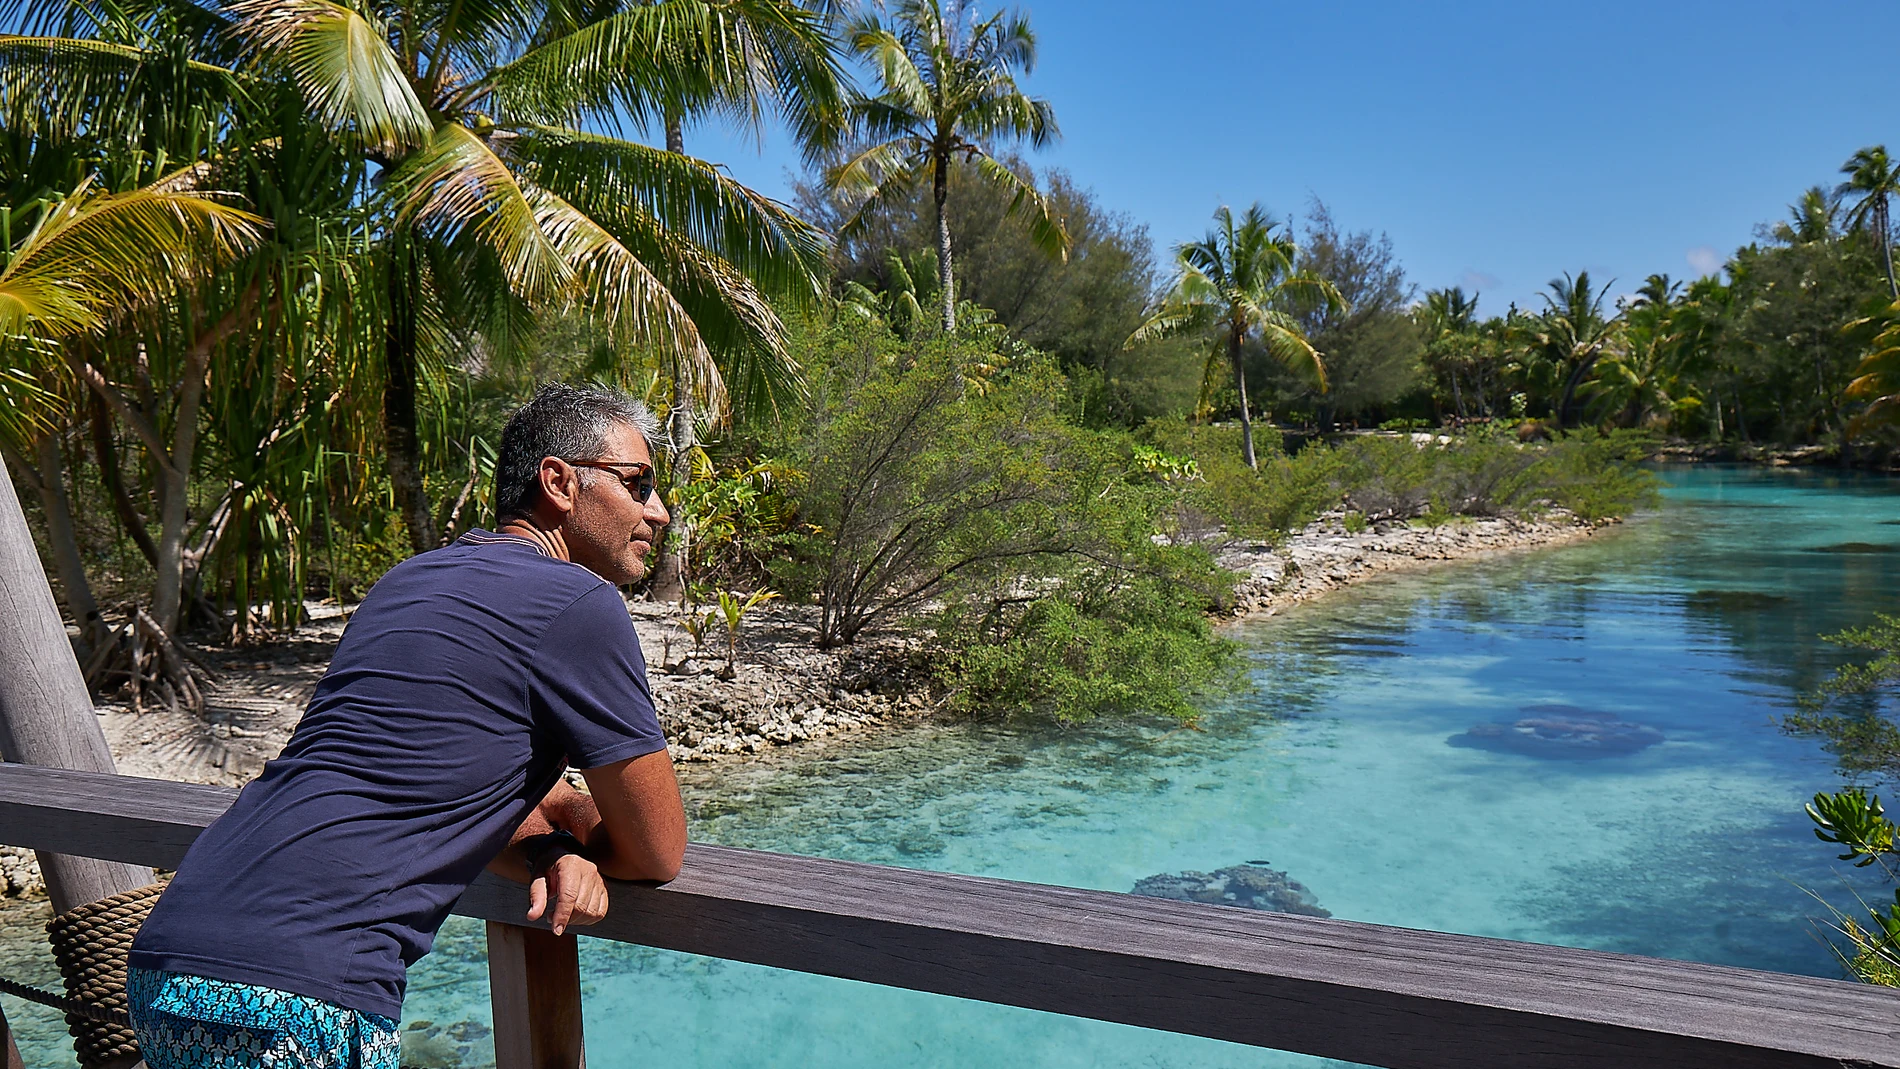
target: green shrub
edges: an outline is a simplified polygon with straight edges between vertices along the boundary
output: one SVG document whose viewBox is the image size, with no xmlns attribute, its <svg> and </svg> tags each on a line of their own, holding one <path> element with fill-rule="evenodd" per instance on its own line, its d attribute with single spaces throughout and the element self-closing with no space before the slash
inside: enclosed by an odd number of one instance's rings
<svg viewBox="0 0 1900 1069">
<path fill-rule="evenodd" d="M 1887 711 L 1900 693 L 1900 616 L 1881 613 L 1873 624 L 1824 636 L 1827 641 L 1875 655 L 1863 663 L 1842 665 L 1825 683 L 1800 699 L 1797 711 L 1783 718 L 1782 727 L 1792 734 L 1820 739 L 1845 774 L 1853 778 L 1900 779 L 1900 726 Z"/>
<path fill-rule="evenodd" d="M 1157 544 L 1156 537 L 1178 499 L 1205 480 L 1194 460 L 1131 441 L 1125 433 L 1080 428 L 1063 415 L 1065 384 L 1053 361 L 1031 352 L 1002 357 L 980 339 L 921 336 L 906 342 L 842 332 L 810 360 L 820 379 L 796 464 L 809 473 L 798 493 L 800 548 L 775 574 L 798 582 L 819 602 L 819 645 L 847 645 L 868 629 L 905 619 L 923 622 L 935 640 L 931 657 L 953 707 L 968 713 L 1036 714 L 1072 721 L 1111 711 L 1154 711 L 1191 717 L 1193 696 L 1228 680 L 1234 653 L 1212 635 L 1205 613 L 1231 595 L 1231 581 L 1201 549 Z"/>
<path fill-rule="evenodd" d="M 1331 482 L 1329 453 L 1322 448 L 1309 448 L 1296 457 L 1286 456 L 1278 430 L 1260 425 L 1255 430 L 1259 470 L 1249 469 L 1240 458 L 1240 433 L 1238 428 L 1196 425 L 1176 416 L 1150 421 L 1141 433 L 1148 443 L 1167 454 L 1193 459 L 1201 479 L 1183 488 L 1181 524 L 1191 533 L 1211 523 L 1243 537 L 1274 539 L 1307 523 L 1337 502 L 1339 496 Z"/>
<path fill-rule="evenodd" d="M 754 588 L 767 581 L 774 567 L 799 540 L 795 494 L 807 474 L 790 463 L 769 458 L 757 459 L 740 456 L 716 462 L 706 461 L 706 470 L 684 485 L 667 504 L 679 516 L 690 520 L 693 537 L 691 550 L 693 581 L 721 588 Z"/>
<path fill-rule="evenodd" d="M 1191 721 L 1198 713 L 1192 699 L 1239 684 L 1237 647 L 1212 635 L 1207 613 L 1222 593 L 1214 588 L 1212 564 L 1201 551 L 1179 547 L 1160 550 L 1120 567 L 1084 566 L 1056 578 L 1043 591 L 1022 599 L 999 598 L 989 604 L 965 603 L 939 619 L 940 646 L 946 653 L 936 669 L 953 709 L 972 714 L 1044 715 L 1071 722 L 1106 712 L 1148 711 Z"/>
<path fill-rule="evenodd" d="M 1588 431 L 1542 445 L 1522 445 L 1501 425 L 1482 425 L 1447 442 L 1418 442 L 1402 436 L 1358 436 L 1332 446 L 1313 444 L 1290 458 L 1278 446 L 1262 451 L 1259 470 L 1251 470 L 1238 460 L 1237 431 L 1174 420 L 1151 421 L 1143 433 L 1157 450 L 1192 458 L 1204 478 L 1183 495 L 1187 506 L 1237 536 L 1272 538 L 1310 522 L 1317 514 L 1341 504 L 1367 521 L 1426 518 L 1439 523 L 1453 516 L 1526 515 L 1548 507 L 1562 507 L 1591 522 L 1625 515 L 1655 500 L 1654 479 L 1632 462 L 1647 453 L 1644 443 L 1628 435 L 1601 436 Z"/>
</svg>

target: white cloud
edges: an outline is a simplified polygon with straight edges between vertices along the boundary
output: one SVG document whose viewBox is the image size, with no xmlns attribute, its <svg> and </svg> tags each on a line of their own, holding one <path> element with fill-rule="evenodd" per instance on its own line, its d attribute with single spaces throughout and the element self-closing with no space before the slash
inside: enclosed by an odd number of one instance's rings
<svg viewBox="0 0 1900 1069">
<path fill-rule="evenodd" d="M 1690 266 L 1703 276 L 1717 274 L 1723 266 L 1723 259 L 1714 248 L 1707 246 L 1697 246 L 1686 251 L 1685 258 Z"/>
<path fill-rule="evenodd" d="M 1467 289 L 1481 291 L 1489 289 L 1494 290 L 1501 285 L 1501 281 L 1495 276 L 1473 269 L 1467 269 L 1460 279 L 1460 284 Z"/>
</svg>

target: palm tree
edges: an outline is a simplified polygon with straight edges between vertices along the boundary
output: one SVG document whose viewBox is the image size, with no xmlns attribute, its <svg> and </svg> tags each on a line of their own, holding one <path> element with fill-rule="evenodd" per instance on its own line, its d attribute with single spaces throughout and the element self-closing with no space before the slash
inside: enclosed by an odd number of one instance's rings
<svg viewBox="0 0 1900 1069">
<path fill-rule="evenodd" d="M 1849 227 L 1865 228 L 1874 235 L 1881 249 L 1891 299 L 1900 301 L 1900 282 L 1896 281 L 1892 250 L 1892 234 L 1889 210 L 1889 198 L 1900 193 L 1900 175 L 1883 144 L 1860 149 L 1840 170 L 1850 177 L 1837 188 L 1841 196 L 1859 196 L 1859 201 L 1848 211 L 1846 222 Z"/>
<path fill-rule="evenodd" d="M 1592 377 L 1582 388 L 1605 414 L 1626 427 L 1642 426 L 1654 415 L 1666 414 L 1671 420 L 1703 404 L 1694 385 L 1685 380 L 1686 365 L 1697 356 L 1697 317 L 1683 298 L 1683 285 L 1664 274 L 1651 274 L 1628 305 L 1618 343 L 1598 361 Z"/>
<path fill-rule="evenodd" d="M 1215 211 L 1216 226 L 1201 240 L 1182 244 L 1176 250 L 1178 277 L 1159 306 L 1128 339 L 1129 346 L 1154 338 L 1186 332 L 1205 333 L 1211 342 L 1202 381 L 1211 383 L 1223 358 L 1230 369 L 1239 397 L 1244 461 L 1257 469 L 1243 360 L 1244 345 L 1255 338 L 1281 363 L 1314 379 L 1323 393 L 1327 386 L 1323 360 L 1302 331 L 1296 310 L 1321 306 L 1343 311 L 1345 302 L 1333 284 L 1297 267 L 1298 250 L 1290 227 L 1280 225 L 1256 203 L 1237 221 L 1227 205 Z"/>
<path fill-rule="evenodd" d="M 1478 293 L 1467 295 L 1460 286 L 1427 291 L 1425 303 L 1417 310 L 1416 318 L 1424 333 L 1425 349 L 1423 360 L 1429 369 L 1444 376 L 1451 387 L 1454 411 L 1460 420 L 1466 417 L 1466 409 L 1460 374 L 1471 369 L 1476 354 Z"/>
<path fill-rule="evenodd" d="M 579 303 L 597 312 L 623 345 L 659 354 L 671 376 L 714 422 L 727 418 L 732 405 L 769 405 L 796 392 L 798 379 L 768 292 L 810 301 L 819 295 L 825 245 L 816 229 L 702 161 L 589 129 L 662 119 L 668 109 L 731 109 L 743 101 L 781 108 L 811 130 L 836 120 L 843 106 L 834 50 L 822 16 L 788 0 L 628 0 L 583 19 L 572 5 L 531 0 L 445 6 L 411 0 L 377 7 L 377 15 L 323 0 L 236 0 L 223 7 L 231 33 L 292 74 L 315 115 L 385 168 L 378 210 L 387 323 L 383 344 L 385 446 L 390 476 L 415 550 L 433 548 L 436 526 L 422 479 L 416 400 L 431 337 L 457 332 L 439 297 L 468 301 L 491 329 L 507 332 L 528 321 L 515 308 Z"/>
<path fill-rule="evenodd" d="M 1848 425 L 1849 436 L 1857 436 L 1869 428 L 1900 423 L 1900 301 L 1896 301 L 1870 318 L 1852 323 L 1850 327 L 1877 326 L 1868 351 L 1855 369 L 1853 378 L 1845 390 L 1846 397 L 1867 402 L 1867 406 Z"/>
<path fill-rule="evenodd" d="M 1013 192 L 1009 213 L 1026 215 L 1035 244 L 1051 256 L 1066 257 L 1070 238 L 1043 194 L 992 154 L 998 142 L 1027 140 L 1040 149 L 1060 136 L 1048 101 L 1026 96 L 1016 84 L 1016 72 L 1029 73 L 1035 61 L 1035 38 L 1025 18 L 1004 11 L 973 24 L 962 0 L 896 0 L 888 24 L 876 12 L 866 12 L 848 26 L 849 44 L 875 67 L 884 86 L 878 95 L 857 101 L 851 112 L 862 143 L 826 176 L 829 184 L 857 207 L 838 232 L 843 239 L 857 235 L 874 212 L 905 197 L 923 181 L 930 181 L 936 212 L 940 311 L 944 331 L 956 330 L 953 243 L 945 208 L 953 163 L 972 165 L 980 178 Z"/>
<path fill-rule="evenodd" d="M 103 192 L 88 178 L 75 190 L 40 209 L 32 226 L 10 249 L 0 276 L 0 362 L 10 367 L 9 390 L 34 406 L 0 417 L 0 448 L 16 460 L 46 505 L 53 562 L 86 652 L 104 638 L 103 623 L 80 559 L 65 487 L 65 470 L 52 420 L 68 406 L 46 384 L 77 378 L 81 389 L 97 388 L 96 370 L 82 354 L 81 345 L 108 328 L 211 276 L 257 246 L 263 229 L 261 219 L 205 195 L 169 188 L 175 181 L 116 194 Z M 155 651 L 166 675 L 196 704 L 185 667 L 167 647 Z M 188 378 L 178 404 L 191 409 L 204 394 L 202 366 L 194 390 Z M 177 491 L 182 529 L 183 478 L 160 469 L 158 481 Z M 166 594 L 165 571 L 160 561 L 158 596 Z"/>
<path fill-rule="evenodd" d="M 1798 202 L 1789 206 L 1790 217 L 1786 222 L 1775 224 L 1774 233 L 1775 238 L 1787 244 L 1810 244 L 1834 237 L 1838 203 L 1837 197 L 1822 187 L 1814 186 L 1805 191 Z"/>
<path fill-rule="evenodd" d="M 1609 284 L 1595 291 L 1587 271 L 1579 271 L 1573 279 L 1569 274 L 1548 283 L 1549 293 L 1540 295 L 1546 304 L 1543 312 L 1529 320 L 1529 341 L 1540 356 L 1563 375 L 1561 391 L 1555 413 L 1560 427 L 1573 427 L 1577 413 L 1576 398 L 1579 388 L 1617 337 L 1618 321 L 1604 313 L 1603 304 L 1609 292 Z"/>
</svg>

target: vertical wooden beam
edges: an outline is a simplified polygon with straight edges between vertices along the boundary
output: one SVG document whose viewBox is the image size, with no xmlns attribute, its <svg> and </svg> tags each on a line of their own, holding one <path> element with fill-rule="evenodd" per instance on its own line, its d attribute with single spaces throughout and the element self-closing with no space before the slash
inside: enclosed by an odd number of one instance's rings
<svg viewBox="0 0 1900 1069">
<path fill-rule="evenodd" d="M 577 936 L 571 932 L 557 936 L 546 930 L 490 921 L 487 925 L 488 963 L 497 1069 L 584 1069 L 581 992 Z"/>
<path fill-rule="evenodd" d="M 4 1064 L 4 1069 L 24 1069 L 23 1060 L 2 1008 L 0 1008 L 0 1063 Z"/>
<path fill-rule="evenodd" d="M 10 477 L 0 461 L 0 757 L 9 762 L 88 772 L 114 773 L 114 761 L 98 721 Z M 150 868 L 40 852 L 38 860 L 56 913 L 152 883 Z"/>
</svg>

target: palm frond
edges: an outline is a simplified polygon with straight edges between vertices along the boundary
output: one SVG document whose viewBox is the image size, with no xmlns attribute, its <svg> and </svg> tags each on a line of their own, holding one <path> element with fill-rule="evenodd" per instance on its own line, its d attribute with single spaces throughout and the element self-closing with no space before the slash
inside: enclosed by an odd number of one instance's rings
<svg viewBox="0 0 1900 1069">
<path fill-rule="evenodd" d="M 608 230 L 557 195 L 537 186 L 527 192 L 540 228 L 571 267 L 576 281 L 576 297 L 600 314 L 609 328 L 631 337 L 635 343 L 659 351 L 698 403 L 716 412 L 726 409 L 725 385 L 694 320 L 640 258 Z"/>
<path fill-rule="evenodd" d="M 204 99 L 227 104 L 240 93 L 235 73 L 223 67 L 187 60 L 178 65 L 186 83 L 182 88 L 170 76 L 173 56 L 140 48 L 85 38 L 0 35 L 0 95 L 9 127 L 54 136 L 69 136 L 83 129 L 97 131 L 120 129 L 154 111 L 176 112 Z M 172 100 L 181 88 L 197 100 Z"/>
<path fill-rule="evenodd" d="M 788 0 L 665 0 L 633 7 L 545 41 L 471 85 L 469 100 L 489 99 L 504 123 L 575 126 L 585 119 L 615 125 L 623 115 L 648 127 L 662 115 L 694 115 L 717 111 L 755 128 L 768 111 L 784 117 L 808 154 L 824 150 L 843 129 L 845 110 L 835 46 L 820 15 Z"/>
<path fill-rule="evenodd" d="M 1324 363 L 1320 354 L 1298 329 L 1296 325 L 1278 322 L 1269 322 L 1262 325 L 1260 332 L 1263 343 L 1279 362 L 1297 373 L 1310 377 L 1323 394 L 1329 387 Z"/>
<path fill-rule="evenodd" d="M 29 366 L 56 367 L 59 358 L 52 345 L 39 339 L 0 336 L 0 446 L 22 454 L 28 453 L 32 442 L 61 426 L 67 405 L 63 398 L 43 384 Z"/>
<path fill-rule="evenodd" d="M 923 150 L 907 155 L 901 142 L 872 147 L 852 158 L 832 173 L 829 180 L 847 200 L 857 202 L 856 210 L 838 227 L 837 235 L 840 240 L 850 240 L 861 234 L 872 219 L 888 207 L 903 203 L 926 177 L 929 160 Z"/>
<path fill-rule="evenodd" d="M 470 85 L 467 95 L 469 104 L 489 103 L 499 121 L 510 124 L 572 125 L 618 106 L 637 124 L 651 124 L 675 98 L 701 99 L 712 95 L 708 72 L 695 62 L 711 29 L 703 4 L 663 3 L 637 6 L 540 43 L 511 62 L 498 66 Z"/>
<path fill-rule="evenodd" d="M 636 205 L 685 240 L 713 253 L 770 291 L 810 303 L 822 290 L 829 247 L 824 235 L 783 205 L 744 186 L 703 161 L 630 141 L 564 129 L 533 127 L 496 137 L 510 161 L 517 162 L 533 181 L 568 201 L 594 219 L 610 219 L 630 205 Z"/>
<path fill-rule="evenodd" d="M 255 247 L 266 224 L 262 219 L 201 194 L 142 189 L 119 194 L 99 194 L 86 185 L 47 212 L 16 250 L 0 278 L 0 335 L 54 337 L 90 330 L 125 310 L 153 301 L 209 274 Z"/>
<path fill-rule="evenodd" d="M 535 210 L 509 167 L 477 136 L 459 125 L 449 124 L 439 128 L 425 146 L 406 158 L 389 180 L 388 188 L 400 204 L 401 219 L 424 232 L 450 242 L 467 231 L 495 250 L 515 292 L 531 303 L 566 293 L 572 281 L 572 269 L 537 221 Z"/>
<path fill-rule="evenodd" d="M 353 130 L 367 144 L 396 150 L 421 145 L 429 139 L 433 124 L 391 47 L 384 27 L 374 18 L 327 0 L 238 0 L 227 8 L 238 19 L 233 32 L 260 51 L 285 63 L 320 119 L 333 128 Z"/>
<path fill-rule="evenodd" d="M 713 254 L 670 231 L 658 219 L 641 212 L 623 213 L 608 225 L 615 237 L 658 277 L 691 318 L 717 363 L 731 402 L 732 414 L 741 417 L 763 416 L 803 399 L 805 388 L 801 370 L 787 348 L 783 326 L 771 304 L 745 274 Z M 722 419 L 727 413 L 709 408 L 702 410 Z"/>
<path fill-rule="evenodd" d="M 869 60 L 881 78 L 884 88 L 880 95 L 889 98 L 891 103 L 914 114 L 925 115 L 937 111 L 930 86 L 901 37 L 881 22 L 875 15 L 866 15 L 848 28 L 847 38 L 852 49 Z"/>
<path fill-rule="evenodd" d="M 1003 189 L 1013 191 L 1007 214 L 1024 217 L 1029 225 L 1032 241 L 1041 252 L 1066 262 L 1070 246 L 1070 239 L 1063 221 L 1055 215 L 1052 204 L 1043 193 L 1000 161 L 987 154 L 980 154 L 976 160 L 977 171 L 986 180 Z"/>
</svg>

